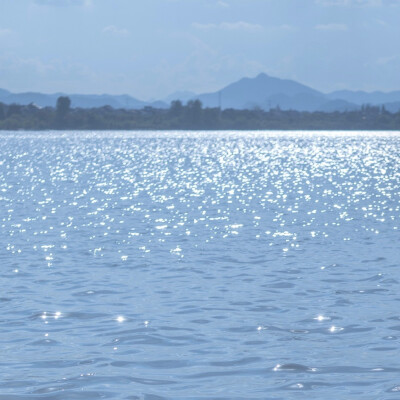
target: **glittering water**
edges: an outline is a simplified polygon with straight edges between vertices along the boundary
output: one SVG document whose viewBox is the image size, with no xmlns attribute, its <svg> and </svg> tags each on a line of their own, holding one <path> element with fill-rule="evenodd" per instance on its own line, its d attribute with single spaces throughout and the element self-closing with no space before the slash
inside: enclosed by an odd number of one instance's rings
<svg viewBox="0 0 400 400">
<path fill-rule="evenodd" d="M 400 134 L 394 133 L 187 133 L 14 133 L 0 133 L 0 289 L 0 399 L 259 399 L 398 399 L 400 390 L 400 247 Z"/>
</svg>

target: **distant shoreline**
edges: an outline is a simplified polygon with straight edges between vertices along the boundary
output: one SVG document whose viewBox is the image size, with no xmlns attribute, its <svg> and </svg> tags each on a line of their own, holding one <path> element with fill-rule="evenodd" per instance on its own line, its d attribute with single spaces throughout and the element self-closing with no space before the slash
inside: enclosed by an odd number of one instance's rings
<svg viewBox="0 0 400 400">
<path fill-rule="evenodd" d="M 149 107 L 137 110 L 114 109 L 108 106 L 88 109 L 76 108 L 70 108 L 70 100 L 66 97 L 60 97 L 55 108 L 50 107 L 40 108 L 33 104 L 26 106 L 14 104 L 10 105 L 0 104 L 0 131 L 27 131 L 72 130 L 89 131 L 93 130 L 102 131 L 179 131 L 198 130 L 207 131 L 317 131 L 400 131 L 400 112 L 394 113 L 389 112 L 383 107 L 365 105 L 359 110 L 337 112 L 304 112 L 275 108 L 267 111 L 260 109 L 243 110 L 212 108 L 203 108 L 200 101 L 189 101 L 185 106 L 179 101 L 174 101 L 169 109 L 160 109 Z"/>
</svg>

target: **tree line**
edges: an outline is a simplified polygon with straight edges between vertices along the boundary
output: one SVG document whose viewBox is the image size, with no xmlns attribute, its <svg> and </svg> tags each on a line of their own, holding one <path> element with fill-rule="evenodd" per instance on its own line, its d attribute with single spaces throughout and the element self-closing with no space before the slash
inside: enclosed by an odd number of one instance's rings
<svg viewBox="0 0 400 400">
<path fill-rule="evenodd" d="M 184 104 L 178 100 L 172 102 L 169 109 L 159 109 L 148 107 L 138 110 L 114 109 L 109 106 L 88 109 L 78 108 L 71 108 L 71 102 L 68 97 L 62 96 L 57 99 L 56 107 L 48 107 L 40 108 L 33 104 L 28 105 L 6 104 L 0 103 L 0 130 L 400 130 L 400 112 L 390 113 L 382 107 L 364 105 L 360 110 L 339 112 L 303 112 L 291 110 L 286 111 L 276 108 L 267 111 L 257 108 L 244 110 L 212 108 L 204 108 L 199 100 L 192 100 Z"/>
</svg>

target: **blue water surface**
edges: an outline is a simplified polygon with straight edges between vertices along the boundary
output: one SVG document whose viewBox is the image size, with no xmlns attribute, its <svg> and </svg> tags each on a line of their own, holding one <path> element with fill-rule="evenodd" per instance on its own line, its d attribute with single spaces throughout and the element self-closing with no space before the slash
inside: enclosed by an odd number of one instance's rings
<svg viewBox="0 0 400 400">
<path fill-rule="evenodd" d="M 47 399 L 140 399 L 147 400 L 180 399 L 275 399 L 342 399 L 379 400 L 400 399 L 400 133 L 202 132 L 0 132 L 0 400 Z"/>
</svg>

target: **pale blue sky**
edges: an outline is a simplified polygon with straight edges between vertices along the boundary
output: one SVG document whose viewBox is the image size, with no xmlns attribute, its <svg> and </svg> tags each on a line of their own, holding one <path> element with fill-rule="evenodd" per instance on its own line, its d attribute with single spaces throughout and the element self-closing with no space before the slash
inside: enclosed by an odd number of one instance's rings
<svg viewBox="0 0 400 400">
<path fill-rule="evenodd" d="M 0 0 L 0 88 L 16 91 L 26 91 L 128 94 L 143 99 L 159 98 L 177 90 L 190 90 L 198 93 L 216 90 L 244 76 L 254 76 L 261 72 L 277 77 L 294 79 L 323 91 L 342 89 L 381 90 L 400 90 L 400 0 L 122 0 Z"/>
</svg>

